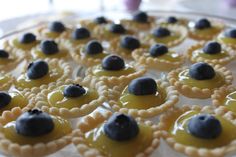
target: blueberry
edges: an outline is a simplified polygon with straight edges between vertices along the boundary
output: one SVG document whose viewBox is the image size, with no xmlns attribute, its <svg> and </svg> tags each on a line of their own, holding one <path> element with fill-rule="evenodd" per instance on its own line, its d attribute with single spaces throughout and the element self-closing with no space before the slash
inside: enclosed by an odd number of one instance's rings
<svg viewBox="0 0 236 157">
<path fill-rule="evenodd" d="M 34 137 L 44 135 L 50 133 L 54 128 L 54 123 L 52 117 L 48 114 L 39 110 L 35 109 L 31 110 L 28 110 L 30 111 L 24 113 L 17 118 L 16 123 L 16 130 L 18 134 L 25 136 Z"/>
<path fill-rule="evenodd" d="M 217 42 L 209 42 L 204 46 L 203 51 L 204 53 L 211 54 L 216 54 L 221 52 L 221 45 Z"/>
<path fill-rule="evenodd" d="M 141 11 L 136 13 L 135 13 L 133 17 L 133 20 L 137 22 L 144 23 L 148 22 L 148 16 L 146 12 Z"/>
<path fill-rule="evenodd" d="M 66 97 L 79 97 L 86 93 L 86 91 L 81 85 L 77 84 L 72 84 L 74 85 L 70 85 L 66 86 L 64 90 L 63 91 L 63 95 Z"/>
<path fill-rule="evenodd" d="M 188 130 L 190 133 L 191 134 L 196 137 L 206 139 L 213 139 L 219 137 L 222 131 L 222 127 L 220 121 L 213 116 L 209 114 L 199 114 L 201 115 L 196 115 L 189 120 L 188 126 Z"/>
<path fill-rule="evenodd" d="M 8 58 L 9 57 L 9 53 L 6 51 L 2 49 L 0 49 L 0 58 Z"/>
<path fill-rule="evenodd" d="M 40 47 L 43 53 L 47 55 L 51 55 L 55 54 L 59 52 L 58 46 L 56 42 L 52 40 L 44 40 L 46 41 L 42 41 L 40 45 Z"/>
<path fill-rule="evenodd" d="M 212 27 L 211 26 L 211 24 L 209 20 L 205 19 L 202 19 L 198 20 L 195 24 L 195 28 L 198 29 L 204 29 Z"/>
<path fill-rule="evenodd" d="M 167 18 L 167 22 L 173 24 L 177 23 L 178 21 L 178 19 L 176 18 L 177 17 L 171 16 Z"/>
<path fill-rule="evenodd" d="M 236 38 L 236 29 L 230 29 L 226 31 L 225 34 L 226 37 L 235 38 Z"/>
<path fill-rule="evenodd" d="M 33 79 L 38 79 L 43 77 L 48 74 L 49 70 L 49 66 L 48 65 L 45 61 L 41 60 L 37 60 L 29 64 L 27 71 L 27 74 L 28 78 Z"/>
<path fill-rule="evenodd" d="M 85 39 L 90 37 L 91 36 L 89 30 L 87 28 L 81 27 L 79 28 L 77 28 L 72 34 L 72 38 L 75 40 Z"/>
<path fill-rule="evenodd" d="M 134 37 L 130 36 L 124 36 L 122 37 L 120 42 L 122 47 L 127 49 L 132 50 L 139 48 L 141 45 L 138 39 Z"/>
<path fill-rule="evenodd" d="M 30 33 L 26 33 L 20 37 L 19 42 L 25 44 L 31 43 L 35 41 L 36 41 L 36 36 L 34 34 Z"/>
<path fill-rule="evenodd" d="M 109 137 L 111 139 L 117 141 L 126 141 L 130 140 L 134 138 L 138 135 L 139 131 L 139 128 L 137 123 L 135 120 L 135 119 L 128 115 L 122 114 L 113 114 L 104 125 L 104 131 L 105 135 Z"/>
<path fill-rule="evenodd" d="M 49 30 L 52 32 L 63 33 L 61 32 L 65 31 L 66 28 L 65 28 L 64 24 L 58 21 L 55 21 L 49 24 Z"/>
<path fill-rule="evenodd" d="M 105 17 L 101 16 L 94 19 L 94 21 L 95 23 L 100 24 L 106 24 L 107 23 L 107 19 Z"/>
<path fill-rule="evenodd" d="M 109 28 L 110 31 L 117 34 L 123 34 L 127 31 L 126 30 L 123 26 L 124 25 L 118 24 L 111 24 Z"/>
<path fill-rule="evenodd" d="M 206 80 L 211 79 L 215 76 L 215 72 L 213 68 L 209 64 L 201 62 L 197 63 L 196 63 L 190 66 L 189 73 L 190 77 L 197 80 Z"/>
<path fill-rule="evenodd" d="M 93 40 L 91 41 L 90 41 L 86 44 L 85 48 L 85 52 L 88 54 L 94 55 L 92 54 L 98 54 L 103 52 L 103 48 L 101 44 L 102 43 L 97 42 L 99 41 Z"/>
<path fill-rule="evenodd" d="M 8 105 L 11 101 L 11 97 L 8 93 L 4 92 L 1 91 L 0 94 L 0 109 L 1 109 Z"/>
<path fill-rule="evenodd" d="M 160 56 L 167 53 L 168 51 L 168 49 L 165 45 L 161 44 L 156 44 L 152 46 L 151 47 L 149 50 L 150 55 L 154 57 Z"/>
<path fill-rule="evenodd" d="M 153 31 L 153 35 L 156 37 L 160 37 L 159 38 L 170 36 L 171 32 L 166 28 L 162 27 L 160 27 L 158 28 Z"/>
<path fill-rule="evenodd" d="M 157 89 L 157 85 L 154 79 L 147 77 L 139 77 L 141 78 L 137 78 L 133 80 L 129 83 L 128 88 L 129 93 L 131 93 L 135 95 L 147 95 L 156 94 Z"/>
<path fill-rule="evenodd" d="M 124 60 L 120 57 L 115 55 L 108 55 L 110 56 L 106 56 L 102 61 L 102 68 L 106 70 L 120 70 L 125 68 L 125 64 Z"/>
</svg>

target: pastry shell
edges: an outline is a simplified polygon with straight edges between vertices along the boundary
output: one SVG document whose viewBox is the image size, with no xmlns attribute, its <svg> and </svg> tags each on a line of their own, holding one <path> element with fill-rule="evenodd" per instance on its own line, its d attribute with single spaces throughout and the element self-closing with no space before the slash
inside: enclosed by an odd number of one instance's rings
<svg viewBox="0 0 236 157">
<path fill-rule="evenodd" d="M 0 74 L 3 75 L 8 75 L 10 79 L 5 83 L 2 84 L 1 82 L 0 86 L 0 90 L 3 91 L 9 90 L 10 88 L 13 84 L 15 80 L 15 79 L 12 75 L 7 73 L 4 71 L 0 71 Z"/>
</svg>

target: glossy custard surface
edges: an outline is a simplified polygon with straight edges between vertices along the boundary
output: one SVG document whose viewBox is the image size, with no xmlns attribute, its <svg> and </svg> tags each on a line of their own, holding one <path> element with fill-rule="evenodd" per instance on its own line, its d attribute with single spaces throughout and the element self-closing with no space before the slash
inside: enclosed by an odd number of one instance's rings
<svg viewBox="0 0 236 157">
<path fill-rule="evenodd" d="M 31 53 L 34 59 L 35 58 L 43 58 L 41 59 L 48 58 L 64 58 L 70 53 L 68 51 L 64 50 L 62 50 L 57 53 L 48 55 L 39 50 L 34 50 L 36 51 L 32 51 Z"/>
<path fill-rule="evenodd" d="M 34 47 L 39 43 L 39 41 L 35 41 L 31 43 L 24 44 L 20 43 L 18 39 L 14 39 L 12 42 L 13 45 L 18 48 L 24 50 L 29 50 Z"/>
<path fill-rule="evenodd" d="M 201 50 L 196 50 L 192 52 L 192 57 L 195 58 L 199 57 L 207 59 L 221 59 L 229 56 L 228 52 L 224 50 L 219 53 L 215 54 L 209 54 L 205 53 Z"/>
</svg>

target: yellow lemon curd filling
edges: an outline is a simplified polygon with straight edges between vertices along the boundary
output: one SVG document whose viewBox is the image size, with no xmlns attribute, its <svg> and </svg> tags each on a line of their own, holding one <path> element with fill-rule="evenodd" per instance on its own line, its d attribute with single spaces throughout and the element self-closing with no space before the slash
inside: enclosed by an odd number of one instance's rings
<svg viewBox="0 0 236 157">
<path fill-rule="evenodd" d="M 152 140 L 153 136 L 153 132 L 151 127 L 141 123 L 138 123 L 139 128 L 139 132 L 137 136 L 134 138 L 130 140 L 126 141 L 121 141 L 123 142 L 113 140 L 108 137 L 104 132 L 104 125 L 101 125 L 85 134 L 85 137 L 87 141 L 90 146 L 95 148 L 101 152 L 104 156 L 111 157 L 134 157 L 139 153 L 144 151 L 147 147 L 151 145 Z"/>
<path fill-rule="evenodd" d="M 200 114 L 199 112 L 195 111 L 188 111 L 184 113 L 179 113 L 173 114 L 171 118 L 166 121 L 167 126 L 170 134 L 176 141 L 176 142 L 180 143 L 184 145 L 191 146 L 199 148 L 206 148 L 211 149 L 224 146 L 227 145 L 236 138 L 236 134 L 233 134 L 232 131 L 236 129 L 236 126 L 235 126 L 229 121 L 225 119 L 220 116 L 214 115 L 220 122 L 222 126 L 222 131 L 220 135 L 214 139 L 205 139 L 196 137 L 190 134 L 188 127 L 189 120 L 194 116 Z"/>
<path fill-rule="evenodd" d="M 215 75 L 212 79 L 204 80 L 197 80 L 190 77 L 189 73 L 189 69 L 188 69 L 181 71 L 178 75 L 178 80 L 184 84 L 187 85 L 194 87 L 197 87 L 201 89 L 207 88 L 210 89 L 218 88 L 225 84 L 225 81 L 223 75 L 218 72 L 217 71 Z"/>
<path fill-rule="evenodd" d="M 66 50 L 61 50 L 58 52 L 57 53 L 48 55 L 44 53 L 40 50 L 34 50 L 36 51 L 32 51 L 31 53 L 34 59 L 35 58 L 64 58 L 70 53 Z"/>
<path fill-rule="evenodd" d="M 212 27 L 203 29 L 197 29 L 193 27 L 193 28 L 190 30 L 196 34 L 205 35 L 207 36 L 212 35 L 213 36 L 217 34 L 221 31 L 221 28 L 217 27 L 213 27 L 215 26 Z"/>
<path fill-rule="evenodd" d="M 55 39 L 55 38 L 59 37 L 62 33 L 57 32 L 53 32 L 48 30 L 42 33 L 46 36 L 46 37 Z"/>
<path fill-rule="evenodd" d="M 78 53 L 81 53 L 79 54 L 85 58 L 86 56 L 86 58 L 89 57 L 87 58 L 98 59 L 102 59 L 108 55 L 110 55 L 105 51 L 101 52 L 103 53 L 94 54 L 90 54 L 86 53 L 84 48 Z"/>
<path fill-rule="evenodd" d="M 172 62 L 180 62 L 182 60 L 181 55 L 180 55 L 177 53 L 170 51 L 160 56 L 155 57 L 150 55 L 149 53 L 145 53 L 145 56 L 149 57 L 156 58 L 159 60 L 167 61 Z"/>
<path fill-rule="evenodd" d="M 81 44 L 85 44 L 91 40 L 90 36 L 89 38 L 79 39 L 70 39 L 70 43 L 71 42 L 73 46 L 77 46 Z"/>
<path fill-rule="evenodd" d="M 181 36 L 179 33 L 175 32 L 171 32 L 171 35 L 164 37 L 157 37 L 154 35 L 152 35 L 152 37 L 155 41 L 157 43 L 168 44 L 168 43 L 176 40 L 180 38 Z"/>
<path fill-rule="evenodd" d="M 228 52 L 224 50 L 223 50 L 219 53 L 213 54 L 209 54 L 205 53 L 201 50 L 196 50 L 192 52 L 192 57 L 195 58 L 199 57 L 207 59 L 221 59 L 229 56 Z"/>
<path fill-rule="evenodd" d="M 16 121 L 13 121 L 6 124 L 3 128 L 3 132 L 6 138 L 13 142 L 17 143 L 21 145 L 25 145 L 29 144 L 31 145 L 39 143 L 46 143 L 51 141 L 56 140 L 72 132 L 72 129 L 70 124 L 69 121 L 66 120 L 56 116 L 51 116 L 53 120 L 54 124 L 54 129 L 50 132 L 44 135 L 34 137 L 24 136 L 17 133 L 16 128 Z"/>
<path fill-rule="evenodd" d="M 63 90 L 65 89 L 66 85 L 59 87 L 58 89 L 49 93 L 47 97 L 47 100 L 50 106 L 52 106 L 60 108 L 64 108 L 71 109 L 77 107 L 81 107 L 82 105 L 90 103 L 92 101 L 97 99 L 98 97 L 98 93 L 93 89 L 88 89 L 87 87 L 83 87 L 86 91 L 86 93 L 81 96 L 72 98 L 66 97 L 63 94 Z"/>
<path fill-rule="evenodd" d="M 227 95 L 226 96 L 224 100 L 221 100 L 222 104 L 223 104 L 231 111 L 235 112 L 236 114 L 236 91 L 232 92 Z"/>
<path fill-rule="evenodd" d="M 58 67 L 54 67 L 54 69 L 49 70 L 48 74 L 42 77 L 43 78 L 36 79 L 32 79 L 28 78 L 27 73 L 21 74 L 17 79 L 15 83 L 16 87 L 27 88 L 39 87 L 40 86 L 44 84 L 48 84 L 52 82 L 54 82 L 60 78 L 63 74 L 63 69 L 62 69 Z"/>
<path fill-rule="evenodd" d="M 29 50 L 34 47 L 39 43 L 39 41 L 35 41 L 31 43 L 23 44 L 25 43 L 20 43 L 18 39 L 14 39 L 12 42 L 13 46 L 14 46 L 20 49 L 25 50 Z"/>
<path fill-rule="evenodd" d="M 123 107 L 131 109 L 149 109 L 149 108 L 158 106 L 164 103 L 166 99 L 166 94 L 165 90 L 159 87 L 156 93 L 152 95 L 135 95 L 131 93 L 129 93 L 128 89 L 128 85 L 123 91 L 119 99 L 119 104 L 122 108 Z"/>
<path fill-rule="evenodd" d="M 0 109 L 0 113 L 1 115 L 3 111 L 10 110 L 15 107 L 19 107 L 21 108 L 25 107 L 28 103 L 28 101 L 20 92 L 16 91 L 13 91 L 8 93 L 11 97 L 11 99 L 10 103 L 6 106 Z"/>
<path fill-rule="evenodd" d="M 236 44 L 236 38 L 233 38 L 225 36 L 222 32 L 217 38 L 218 41 L 222 43 L 229 44 Z"/>
<path fill-rule="evenodd" d="M 7 83 L 8 83 L 9 80 L 11 80 L 11 76 L 9 75 L 4 74 L 0 72 L 0 84 L 3 85 Z"/>
<path fill-rule="evenodd" d="M 128 75 L 133 73 L 137 71 L 130 65 L 126 64 L 124 69 L 118 70 L 113 70 L 115 71 L 109 70 L 107 70 L 103 69 L 101 65 L 98 65 L 93 68 L 93 75 L 98 76 L 96 77 L 103 76 L 113 76 L 118 77 L 124 75 Z"/>
</svg>

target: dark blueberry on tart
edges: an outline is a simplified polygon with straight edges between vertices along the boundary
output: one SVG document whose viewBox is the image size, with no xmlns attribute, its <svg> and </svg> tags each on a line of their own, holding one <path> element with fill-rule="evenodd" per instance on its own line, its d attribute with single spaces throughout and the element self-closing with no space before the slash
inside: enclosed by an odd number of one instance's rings
<svg viewBox="0 0 236 157">
<path fill-rule="evenodd" d="M 127 31 L 126 30 L 123 25 L 119 24 L 116 24 L 114 23 L 110 25 L 109 30 L 114 33 L 119 34 L 123 34 Z"/>
<path fill-rule="evenodd" d="M 212 139 L 216 138 L 220 135 L 222 131 L 222 127 L 220 121 L 216 118 L 213 116 L 209 114 L 200 114 L 195 116 L 190 119 L 188 125 L 188 129 L 189 133 L 196 137 L 206 139 Z"/>
<path fill-rule="evenodd" d="M 197 80 L 205 80 L 212 79 L 215 75 L 215 71 L 212 66 L 208 64 L 203 62 L 198 62 L 200 63 L 196 63 L 190 66 L 189 73 L 190 77 Z"/>
<path fill-rule="evenodd" d="M 66 97 L 73 97 L 71 98 L 75 97 L 79 97 L 85 94 L 86 92 L 86 91 L 81 85 L 77 84 L 72 84 L 74 85 L 70 85 L 66 86 L 64 90 L 63 91 L 63 95 Z"/>
<path fill-rule="evenodd" d="M 11 97 L 8 93 L 1 91 L 0 92 L 0 109 L 5 107 L 6 106 L 10 103 L 12 98 Z"/>
<path fill-rule="evenodd" d="M 103 16 L 101 16 L 94 19 L 94 21 L 95 23 L 100 24 L 106 24 L 107 23 L 107 19 Z"/>
<path fill-rule="evenodd" d="M 130 140 L 134 138 L 138 135 L 139 131 L 139 128 L 137 123 L 135 120 L 135 119 L 128 115 L 122 114 L 113 114 L 104 125 L 104 129 L 105 135 L 109 137 L 111 139 L 117 141 L 125 141 Z"/>
<path fill-rule="evenodd" d="M 131 81 L 132 82 L 128 85 L 128 89 L 129 93 L 131 93 L 135 95 L 147 95 L 156 94 L 157 89 L 157 85 L 154 79 L 147 77 L 139 77 L 141 78 L 137 78 Z"/>
<path fill-rule="evenodd" d="M 74 31 L 72 34 L 72 38 L 75 40 L 85 39 L 90 37 L 90 33 L 88 29 L 83 27 L 79 27 L 81 28 L 78 28 L 75 30 Z"/>
<path fill-rule="evenodd" d="M 52 32 L 63 33 L 61 32 L 65 31 L 66 28 L 65 27 L 63 23 L 59 21 L 53 21 L 55 22 L 51 22 L 49 25 L 49 30 Z"/>
<path fill-rule="evenodd" d="M 24 113 L 17 118 L 16 123 L 16 129 L 17 133 L 23 135 L 23 136 L 27 136 L 34 137 L 44 135 L 50 133 L 54 128 L 54 124 L 53 120 L 50 115 L 37 109 L 32 109 L 34 110 L 29 110 L 29 111 Z"/>
<path fill-rule="evenodd" d="M 93 55 L 94 54 L 98 54 L 103 52 L 103 48 L 100 42 L 99 42 L 95 40 L 91 40 L 93 41 L 89 41 L 86 45 L 85 48 L 85 52 L 88 54 Z"/>
<path fill-rule="evenodd" d="M 123 37 L 122 37 L 120 42 L 122 47 L 127 49 L 132 50 L 139 48 L 141 45 L 138 39 L 134 37 L 130 36 L 125 36 Z"/>
<path fill-rule="evenodd" d="M 160 27 L 158 28 L 153 31 L 153 35 L 157 37 L 161 37 L 159 38 L 170 36 L 171 34 L 171 33 L 168 29 L 163 27 Z"/>
<path fill-rule="evenodd" d="M 102 61 L 102 68 L 106 70 L 120 70 L 125 68 L 125 64 L 124 60 L 120 57 L 116 55 L 108 55 L 110 56 L 106 56 Z"/>
<path fill-rule="evenodd" d="M 161 44 L 154 44 L 156 45 L 151 46 L 149 50 L 150 55 L 154 57 L 160 56 L 166 54 L 168 51 L 168 49 L 165 45 Z"/>
<path fill-rule="evenodd" d="M 176 17 L 172 16 L 171 16 L 167 18 L 167 22 L 171 24 L 174 24 L 178 22 L 178 19 Z"/>
<path fill-rule="evenodd" d="M 0 51 L 0 58 L 8 58 L 9 57 L 9 53 L 6 51 L 2 49 Z"/>
<path fill-rule="evenodd" d="M 20 37 L 19 42 L 25 44 L 31 43 L 35 41 L 36 41 L 36 36 L 34 34 L 30 33 L 26 33 L 24 34 Z"/>
<path fill-rule="evenodd" d="M 222 49 L 221 48 L 221 44 L 220 44 L 217 42 L 208 42 L 204 47 L 203 49 L 204 53 L 211 54 L 215 54 L 220 53 Z"/>
<path fill-rule="evenodd" d="M 226 31 L 225 34 L 226 37 L 235 38 L 236 38 L 236 29 L 230 29 Z"/>
<path fill-rule="evenodd" d="M 48 74 L 49 70 L 48 62 L 47 64 L 45 61 L 41 60 L 37 60 L 35 61 L 30 63 L 27 69 L 27 74 L 28 78 L 33 79 L 38 79 L 43 77 Z"/>
<path fill-rule="evenodd" d="M 52 40 L 44 40 L 46 41 L 42 41 L 40 45 L 40 47 L 43 53 L 47 55 L 50 55 L 55 54 L 59 52 L 58 46 L 56 42 Z"/>
<path fill-rule="evenodd" d="M 211 25 L 210 21 L 204 18 L 205 19 L 202 19 L 198 20 L 195 24 L 195 28 L 198 29 L 204 29 L 212 27 L 211 26 Z"/>
<path fill-rule="evenodd" d="M 135 13 L 133 17 L 133 20 L 140 23 L 147 23 L 148 21 L 148 16 L 146 12 L 140 11 L 136 13 Z"/>
</svg>

